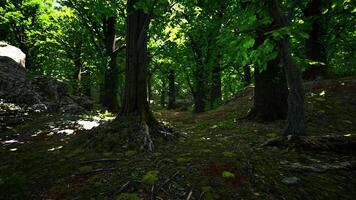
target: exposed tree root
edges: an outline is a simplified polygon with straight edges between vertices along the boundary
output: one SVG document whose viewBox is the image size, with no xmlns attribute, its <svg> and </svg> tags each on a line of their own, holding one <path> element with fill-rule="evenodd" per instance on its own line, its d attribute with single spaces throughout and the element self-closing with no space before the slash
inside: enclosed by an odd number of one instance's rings
<svg viewBox="0 0 356 200">
<path fill-rule="evenodd" d="M 328 151 L 356 153 L 356 135 L 336 136 L 294 136 L 290 135 L 286 137 L 280 137 L 269 140 L 265 142 L 262 146 L 273 146 L 289 148 L 294 148 L 306 150 Z"/>
<path fill-rule="evenodd" d="M 86 140 L 89 148 L 94 148 L 99 151 L 116 151 L 122 149 L 131 149 L 149 151 L 153 151 L 155 147 L 155 143 L 171 141 L 175 140 L 176 136 L 173 132 L 172 128 L 165 124 L 161 123 L 153 118 L 153 117 L 148 120 L 143 121 L 142 119 L 136 116 L 127 116 L 123 117 L 120 117 L 112 122 L 97 128 L 97 129 L 88 132 L 90 137 Z"/>
</svg>

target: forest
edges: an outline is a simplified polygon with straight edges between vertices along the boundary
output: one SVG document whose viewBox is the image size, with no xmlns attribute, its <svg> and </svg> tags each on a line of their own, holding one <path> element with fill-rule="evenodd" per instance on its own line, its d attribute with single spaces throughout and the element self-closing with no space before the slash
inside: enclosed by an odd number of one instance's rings
<svg viewBox="0 0 356 200">
<path fill-rule="evenodd" d="M 356 196 L 356 2 L 350 0 L 0 0 L 0 200 L 224 200 L 354 200 Z"/>
</svg>

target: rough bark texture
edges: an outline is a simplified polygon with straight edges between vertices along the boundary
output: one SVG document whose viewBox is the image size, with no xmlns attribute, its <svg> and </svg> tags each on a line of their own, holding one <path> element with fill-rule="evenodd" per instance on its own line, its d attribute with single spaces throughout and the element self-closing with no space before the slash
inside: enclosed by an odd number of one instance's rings
<svg viewBox="0 0 356 200">
<path fill-rule="evenodd" d="M 323 22 L 322 8 L 323 4 L 323 0 L 312 0 L 303 11 L 304 15 L 311 23 L 311 28 L 309 32 L 309 37 L 307 40 L 305 45 L 306 49 L 306 55 L 308 60 L 312 61 L 312 62 L 303 74 L 304 79 L 313 80 L 320 77 L 324 78 L 327 77 L 326 52 L 322 40 L 322 38 L 325 33 Z"/>
<path fill-rule="evenodd" d="M 288 103 L 287 105 L 288 91 L 287 84 L 283 68 L 280 64 L 280 57 L 275 58 L 275 59 L 268 61 L 266 69 L 261 72 L 257 70 L 255 72 L 254 102 L 253 107 L 250 112 L 248 117 L 253 120 L 265 122 L 278 120 L 285 119 L 287 115 Z M 262 44 L 266 38 L 264 34 L 265 30 L 259 33 L 256 39 L 255 48 L 256 48 Z M 268 27 L 269 30 L 272 27 Z"/>
<path fill-rule="evenodd" d="M 173 69 L 171 69 L 169 70 L 168 79 L 169 83 L 168 102 L 168 107 L 166 108 L 170 109 L 174 109 L 176 106 L 176 96 L 175 79 L 175 73 Z"/>
<path fill-rule="evenodd" d="M 143 10 L 134 8 L 134 4 L 138 1 L 136 0 L 128 0 L 127 5 L 128 12 L 127 21 L 127 31 L 126 35 L 127 37 L 126 42 L 127 48 L 126 71 L 125 84 L 124 97 L 121 111 L 119 116 L 134 115 L 139 115 L 142 119 L 144 121 L 148 120 L 149 114 L 149 106 L 147 100 L 147 73 L 148 75 L 147 66 L 147 34 L 150 18 L 148 14 L 145 14 Z"/>
<path fill-rule="evenodd" d="M 284 67 L 288 83 L 289 88 L 288 105 L 288 110 L 287 123 L 284 131 L 284 135 L 304 135 L 306 130 L 305 123 L 304 97 L 304 91 L 302 78 L 301 73 L 299 66 L 295 64 L 291 55 L 289 51 L 289 36 L 285 35 L 284 38 L 278 41 L 278 45 L 281 61 Z M 268 9 L 269 13 L 271 17 L 275 22 L 277 26 L 276 28 L 284 27 L 289 25 L 289 20 L 282 12 L 277 1 L 278 0 L 274 0 L 270 1 L 267 1 Z"/>
</svg>

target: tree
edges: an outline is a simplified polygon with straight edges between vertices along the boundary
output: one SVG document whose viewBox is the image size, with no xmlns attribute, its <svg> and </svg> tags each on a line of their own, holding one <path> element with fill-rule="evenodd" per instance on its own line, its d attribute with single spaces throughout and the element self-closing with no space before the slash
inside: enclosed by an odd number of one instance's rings
<svg viewBox="0 0 356 200">
<path fill-rule="evenodd" d="M 125 48 L 124 44 L 120 46 L 116 44 L 122 37 L 116 38 L 117 26 L 121 23 L 123 19 L 119 20 L 118 15 L 118 6 L 121 6 L 121 1 L 118 2 L 110 0 L 97 2 L 94 3 L 90 1 L 84 0 L 77 1 L 70 0 L 62 2 L 65 4 L 74 9 L 75 9 L 83 24 L 91 33 L 93 43 L 96 47 L 98 52 L 104 52 L 101 56 L 106 56 L 108 60 L 104 69 L 104 81 L 102 89 L 101 102 L 105 108 L 116 113 L 119 109 L 118 98 L 117 94 L 119 89 L 118 82 L 118 78 L 119 70 L 117 60 L 118 53 Z"/>
<path fill-rule="evenodd" d="M 288 105 L 288 110 L 287 123 L 284 132 L 284 136 L 291 135 L 304 135 L 306 130 L 305 122 L 304 109 L 304 93 L 303 84 L 300 67 L 294 62 L 292 57 L 289 51 L 289 35 L 285 34 L 278 42 L 279 53 L 281 60 L 282 64 L 284 67 L 288 83 L 289 88 Z M 290 19 L 282 13 L 279 5 L 277 0 L 267 0 L 266 2 L 268 9 L 269 14 L 274 21 L 276 26 L 275 28 L 278 29 L 284 28 L 290 25 Z"/>
<path fill-rule="evenodd" d="M 44 45 L 46 41 L 48 32 L 53 28 L 53 18 L 55 18 L 57 14 L 53 6 L 53 1 L 49 0 L 23 0 L 15 1 L 5 0 L 5 6 L 0 6 L 0 25 L 5 28 L 0 28 L 2 30 L 6 29 L 10 31 L 4 32 L 5 40 L 14 45 L 18 46 L 26 55 L 26 68 L 32 71 L 40 70 L 36 59 L 42 45 Z"/>
</svg>

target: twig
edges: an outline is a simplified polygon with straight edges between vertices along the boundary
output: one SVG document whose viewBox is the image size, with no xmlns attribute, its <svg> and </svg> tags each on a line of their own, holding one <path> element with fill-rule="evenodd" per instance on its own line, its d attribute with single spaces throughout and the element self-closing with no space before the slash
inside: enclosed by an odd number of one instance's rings
<svg viewBox="0 0 356 200">
<path fill-rule="evenodd" d="M 82 173 L 77 173 L 73 175 L 76 176 L 80 176 L 87 175 L 95 173 L 103 172 L 112 171 L 116 169 L 114 168 L 109 168 L 103 169 L 105 168 L 99 168 L 101 169 L 96 169 L 88 172 Z"/>
<path fill-rule="evenodd" d="M 191 197 L 193 192 L 193 188 L 192 188 L 189 193 L 186 199 L 187 200 L 189 200 Z"/>
<path fill-rule="evenodd" d="M 161 190 L 164 186 L 174 179 L 179 173 L 179 171 L 175 172 L 172 176 L 167 179 L 165 180 L 167 181 L 165 181 L 158 187 L 157 192 Z"/>
<path fill-rule="evenodd" d="M 101 158 L 103 159 L 89 160 L 80 162 L 80 164 L 87 164 L 92 163 L 107 162 L 113 162 L 122 161 L 118 159 L 117 159 Z"/>
<path fill-rule="evenodd" d="M 112 196 L 111 194 L 112 198 L 110 199 L 115 199 L 115 198 L 118 194 L 122 193 L 125 188 L 132 182 L 130 181 L 128 181 L 120 187 L 118 191 L 113 192 Z"/>
</svg>

